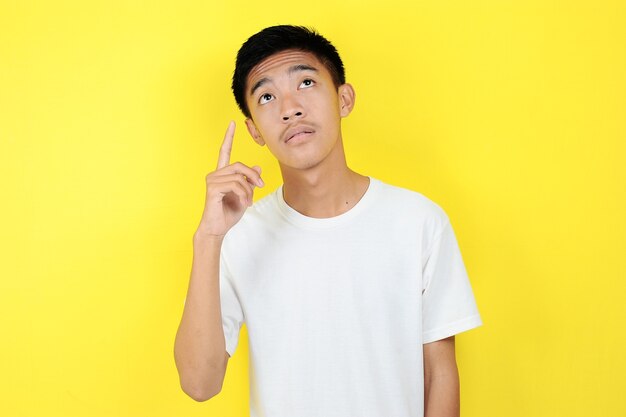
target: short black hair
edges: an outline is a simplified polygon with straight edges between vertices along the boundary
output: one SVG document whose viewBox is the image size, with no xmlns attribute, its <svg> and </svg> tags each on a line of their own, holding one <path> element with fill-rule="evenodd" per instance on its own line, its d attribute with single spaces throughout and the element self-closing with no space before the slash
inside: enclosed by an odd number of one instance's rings
<svg viewBox="0 0 626 417">
<path fill-rule="evenodd" d="M 242 45 L 237 54 L 235 68 L 232 79 L 232 89 L 238 106 L 246 117 L 251 117 L 245 98 L 245 93 L 247 77 L 253 68 L 261 62 L 272 55 L 287 50 L 297 50 L 313 53 L 328 70 L 337 88 L 345 83 L 345 72 L 342 61 L 335 47 L 325 38 L 318 33 L 315 29 L 302 26 L 279 25 L 266 28 L 253 35 Z"/>
</svg>

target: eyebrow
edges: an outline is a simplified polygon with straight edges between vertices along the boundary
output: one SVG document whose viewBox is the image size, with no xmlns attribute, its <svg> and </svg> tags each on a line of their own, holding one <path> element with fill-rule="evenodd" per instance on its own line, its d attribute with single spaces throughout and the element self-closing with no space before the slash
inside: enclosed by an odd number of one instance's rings
<svg viewBox="0 0 626 417">
<path fill-rule="evenodd" d="M 318 68 L 305 64 L 298 64 L 293 66 L 288 69 L 288 73 L 291 74 L 302 71 L 308 71 L 319 72 Z M 250 91 L 250 95 L 253 95 L 257 89 L 261 87 L 268 82 L 271 81 L 270 78 L 264 77 L 256 82 Z"/>
</svg>

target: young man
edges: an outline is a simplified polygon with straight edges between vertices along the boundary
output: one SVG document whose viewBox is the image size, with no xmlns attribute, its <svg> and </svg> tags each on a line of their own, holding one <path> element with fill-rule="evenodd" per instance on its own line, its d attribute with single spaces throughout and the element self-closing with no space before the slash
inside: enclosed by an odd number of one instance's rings
<svg viewBox="0 0 626 417">
<path fill-rule="evenodd" d="M 229 162 L 235 127 L 230 123 L 219 156 L 217 170 L 207 175 L 206 206 L 194 238 L 194 256 L 187 298 L 175 345 L 175 357 L 183 390 L 195 400 L 205 401 L 220 392 L 229 357 L 235 352 L 242 323 L 247 324 L 250 353 L 250 405 L 252 417 L 382 417 L 459 416 L 459 384 L 453 336 L 482 324 L 451 223 L 442 208 L 421 194 L 392 186 L 350 170 L 345 161 L 340 119 L 349 115 L 355 104 L 355 91 L 345 80 L 343 65 L 334 47 L 323 36 L 302 27 L 278 26 L 264 29 L 245 42 L 238 53 L 232 87 L 237 102 L 246 117 L 246 128 L 258 145 L 266 145 L 279 162 L 284 185 L 252 205 L 254 187 L 264 187 L 259 167 Z"/>
</svg>

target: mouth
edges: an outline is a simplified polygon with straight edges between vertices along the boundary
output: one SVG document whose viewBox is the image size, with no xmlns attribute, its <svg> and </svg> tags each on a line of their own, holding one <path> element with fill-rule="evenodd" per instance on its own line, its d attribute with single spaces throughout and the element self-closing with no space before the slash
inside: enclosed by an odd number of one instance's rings
<svg viewBox="0 0 626 417">
<path fill-rule="evenodd" d="M 310 128 L 306 127 L 299 127 L 297 128 L 293 128 L 286 132 L 285 137 L 285 143 L 287 143 L 293 140 L 293 139 L 297 139 L 306 137 L 315 132 L 314 131 L 314 130 Z"/>
</svg>

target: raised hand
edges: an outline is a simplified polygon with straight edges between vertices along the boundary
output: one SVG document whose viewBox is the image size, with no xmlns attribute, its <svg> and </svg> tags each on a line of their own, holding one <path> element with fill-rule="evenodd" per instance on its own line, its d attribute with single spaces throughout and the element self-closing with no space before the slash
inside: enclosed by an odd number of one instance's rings
<svg viewBox="0 0 626 417">
<path fill-rule="evenodd" d="M 230 163 L 230 159 L 235 129 L 235 122 L 231 121 L 226 132 L 219 154 L 217 169 L 206 176 L 206 200 L 203 214 L 197 233 L 213 237 L 223 237 L 229 229 L 240 220 L 247 207 L 252 206 L 254 186 L 263 187 L 264 184 L 260 176 L 261 168 L 257 166 L 249 167 L 240 162 Z"/>
</svg>

